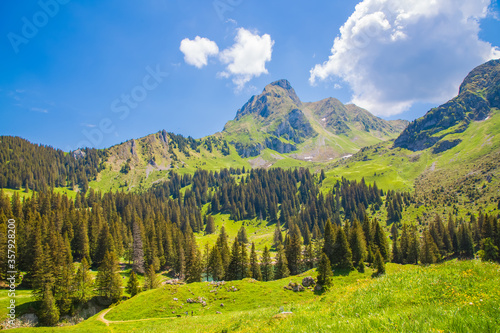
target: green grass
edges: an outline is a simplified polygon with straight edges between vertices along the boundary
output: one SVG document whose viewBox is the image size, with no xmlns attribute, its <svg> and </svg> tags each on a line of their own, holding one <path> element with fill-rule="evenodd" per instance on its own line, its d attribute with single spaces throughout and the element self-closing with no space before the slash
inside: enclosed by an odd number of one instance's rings
<svg viewBox="0 0 500 333">
<path fill-rule="evenodd" d="M 142 293 L 116 306 L 104 318 L 124 322 L 112 322 L 108 328 L 95 316 L 76 326 L 63 328 L 42 328 L 13 330 L 13 332 L 91 331 L 96 332 L 261 332 L 427 332 L 496 332 L 500 330 L 500 266 L 492 263 L 483 263 L 477 260 L 465 261 L 454 261 L 423 267 L 419 266 L 387 264 L 387 275 L 377 278 L 371 278 L 369 269 L 364 275 L 353 271 L 348 276 L 340 274 L 334 277 L 334 285 L 328 292 L 316 294 L 309 290 L 299 293 L 283 290 L 283 286 L 291 280 L 298 281 L 305 275 L 316 275 L 308 271 L 300 276 L 266 283 L 249 280 L 229 282 L 215 293 L 209 293 L 214 288 L 206 283 L 197 283 L 179 286 L 164 286 L 157 290 Z M 205 308 L 198 304 L 187 304 L 184 299 L 204 296 L 208 304 Z M 228 292 L 223 288 L 235 285 L 240 290 Z M 292 311 L 291 315 L 280 315 L 281 310 Z M 182 318 L 174 318 L 178 314 L 182 314 Z M 183 314 L 189 310 L 189 317 Z M 195 316 L 191 317 L 191 310 Z"/>
</svg>

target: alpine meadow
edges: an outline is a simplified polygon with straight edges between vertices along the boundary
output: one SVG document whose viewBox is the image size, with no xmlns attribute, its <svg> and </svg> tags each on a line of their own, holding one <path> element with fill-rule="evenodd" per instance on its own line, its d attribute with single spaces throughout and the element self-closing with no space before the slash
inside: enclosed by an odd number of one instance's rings
<svg viewBox="0 0 500 333">
<path fill-rule="evenodd" d="M 170 1 L 147 1 L 141 6 L 112 1 L 106 4 L 80 4 L 59 0 L 42 0 L 33 5 L 5 4 L 4 50 L 10 65 L 2 64 L 5 78 L 0 80 L 0 328 L 16 332 L 500 332 L 500 64 L 498 2 L 471 2 L 371 0 L 308 4 L 225 1 L 178 3 Z M 152 65 L 158 55 L 167 59 Z"/>
</svg>

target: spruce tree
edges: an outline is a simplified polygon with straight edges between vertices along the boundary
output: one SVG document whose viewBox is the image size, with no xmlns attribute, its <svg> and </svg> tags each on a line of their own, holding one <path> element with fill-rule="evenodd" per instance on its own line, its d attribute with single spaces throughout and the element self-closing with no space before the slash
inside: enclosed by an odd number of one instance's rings
<svg viewBox="0 0 500 333">
<path fill-rule="evenodd" d="M 256 280 L 261 281 L 262 281 L 263 278 L 258 260 L 257 254 L 255 250 L 255 245 L 252 241 L 252 244 L 250 258 L 250 265 L 251 277 Z"/>
<path fill-rule="evenodd" d="M 262 277 L 263 281 L 269 281 L 273 280 L 273 267 L 272 262 L 268 248 L 265 246 L 262 256 L 261 261 L 261 267 Z"/>
<path fill-rule="evenodd" d="M 278 246 L 278 245 L 283 243 L 283 236 L 281 230 L 280 222 L 278 221 L 277 221 L 274 233 L 273 241 L 273 245 L 276 249 Z"/>
<path fill-rule="evenodd" d="M 411 226 L 408 239 L 407 262 L 405 263 L 414 264 L 418 264 L 419 256 L 419 243 L 417 234 L 417 230 L 416 226 Z"/>
<path fill-rule="evenodd" d="M 276 261 L 274 275 L 274 277 L 276 280 L 284 278 L 289 276 L 290 272 L 288 268 L 288 264 L 287 259 L 283 247 L 280 243 L 278 246 L 278 251 L 275 259 Z"/>
<path fill-rule="evenodd" d="M 354 269 L 352 261 L 352 252 L 347 241 L 347 238 L 342 227 L 341 226 L 337 232 L 335 243 L 334 242 L 333 255 L 334 261 L 332 261 L 332 265 L 337 268 L 342 269 L 352 270 Z"/>
<path fill-rule="evenodd" d="M 325 288 L 331 287 L 333 283 L 333 274 L 330 261 L 329 260 L 325 253 L 322 253 L 320 260 L 318 264 L 317 272 L 318 272 L 317 280 L 318 284 L 319 284 Z"/>
<path fill-rule="evenodd" d="M 324 239 L 323 248 L 322 252 L 325 253 L 331 263 L 335 261 L 334 255 L 335 257 L 335 234 L 331 223 L 330 220 L 327 220 L 324 231 Z"/>
<path fill-rule="evenodd" d="M 212 215 L 208 215 L 207 220 L 206 226 L 205 229 L 205 234 L 213 234 L 215 231 L 215 223 L 213 218 Z"/>
<path fill-rule="evenodd" d="M 439 255 L 439 251 L 437 246 L 429 230 L 425 229 L 423 235 L 421 242 L 420 253 L 420 259 L 421 263 L 425 265 L 427 264 L 431 264 L 435 263 L 438 259 Z"/>
<path fill-rule="evenodd" d="M 52 293 L 52 285 L 48 284 L 44 286 L 45 291 L 43 294 L 43 296 L 38 314 L 39 319 L 41 324 L 45 326 L 53 326 L 57 324 L 59 320 L 59 309 L 57 308 L 55 300 Z"/>
<path fill-rule="evenodd" d="M 210 253 L 209 266 L 209 274 L 212 278 L 215 281 L 219 281 L 223 279 L 224 275 L 224 268 L 219 249 L 217 245 L 214 245 Z"/>
<path fill-rule="evenodd" d="M 133 227 L 133 256 L 132 254 L 133 264 L 132 269 L 137 273 L 143 274 L 145 272 L 144 267 L 144 253 L 143 248 L 142 235 L 140 227 L 138 222 L 134 222 Z"/>
<path fill-rule="evenodd" d="M 375 246 L 377 246 L 381 254 L 384 259 L 384 261 L 389 261 L 390 255 L 389 249 L 386 236 L 385 233 L 377 220 L 373 223 L 374 225 L 374 233 L 373 242 Z"/>
<path fill-rule="evenodd" d="M 392 242 L 392 262 L 395 263 L 402 263 L 402 259 L 400 247 L 398 237 L 398 229 L 395 223 L 394 222 L 391 228 Z"/>
<path fill-rule="evenodd" d="M 302 269 L 302 253 L 301 238 L 300 231 L 297 225 L 293 223 L 290 225 L 288 241 L 286 245 L 285 251 L 288 263 L 288 267 L 291 275 L 296 275 L 300 273 Z"/>
<path fill-rule="evenodd" d="M 249 242 L 245 227 L 243 226 L 239 229 L 238 234 L 238 241 L 243 244 L 247 244 Z"/>
<path fill-rule="evenodd" d="M 233 243 L 231 253 L 231 259 L 227 268 L 225 272 L 225 279 L 229 281 L 233 280 L 237 280 L 240 279 L 241 275 L 241 252 L 239 243 L 237 237 L 236 237 Z"/>
<path fill-rule="evenodd" d="M 126 290 L 131 296 L 132 297 L 136 295 L 141 292 L 140 284 L 138 279 L 137 276 L 133 270 L 132 270 L 130 275 L 126 286 Z"/>
<path fill-rule="evenodd" d="M 247 250 L 245 244 L 241 243 L 240 245 L 241 250 L 240 261 L 240 266 L 241 266 L 240 270 L 240 274 L 241 274 L 238 279 L 243 279 L 251 276 L 251 273 L 249 269 L 249 260 Z"/>
<path fill-rule="evenodd" d="M 385 263 L 384 259 L 381 254 L 379 249 L 377 247 L 374 257 L 374 269 L 376 269 L 376 271 L 374 274 L 374 276 L 379 276 L 385 274 Z"/>
<path fill-rule="evenodd" d="M 352 259 L 354 267 L 358 267 L 360 263 L 364 261 L 366 257 L 366 244 L 362 228 L 357 219 L 355 219 L 349 235 L 349 243 L 352 253 Z"/>
<path fill-rule="evenodd" d="M 75 279 L 75 295 L 77 302 L 81 303 L 85 303 L 92 298 L 93 291 L 93 280 L 92 276 L 90 272 L 90 266 L 87 261 L 86 257 L 83 257 L 76 274 Z"/>
<path fill-rule="evenodd" d="M 217 239 L 216 244 L 218 247 L 223 265 L 225 271 L 226 271 L 230 261 L 230 253 L 228 243 L 228 237 L 225 231 L 225 227 L 223 226 L 222 225 L 219 235 Z"/>
<path fill-rule="evenodd" d="M 96 285 L 99 295 L 103 297 L 109 301 L 113 303 L 117 301 L 121 298 L 122 290 L 121 288 L 122 284 L 122 280 L 120 274 L 119 276 L 118 259 L 114 252 L 106 251 L 102 262 L 99 267 L 96 279 Z"/>
<path fill-rule="evenodd" d="M 144 284 L 144 289 L 147 290 L 155 289 L 159 287 L 159 280 L 155 270 L 154 265 L 151 264 L 147 269 Z"/>
</svg>

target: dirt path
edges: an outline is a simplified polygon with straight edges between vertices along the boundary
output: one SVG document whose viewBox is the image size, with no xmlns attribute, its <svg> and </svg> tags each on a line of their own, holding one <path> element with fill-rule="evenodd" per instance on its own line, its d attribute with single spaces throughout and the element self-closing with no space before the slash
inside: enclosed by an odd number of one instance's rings
<svg viewBox="0 0 500 333">
<path fill-rule="evenodd" d="M 122 323 L 134 322 L 141 321 L 157 320 L 170 319 L 170 320 L 176 318 L 176 317 L 156 318 L 151 318 L 137 319 L 131 320 L 111 321 L 104 318 L 107 313 L 112 309 L 110 308 L 102 312 L 97 318 L 97 320 L 98 320 L 109 326 L 109 324 Z"/>
</svg>

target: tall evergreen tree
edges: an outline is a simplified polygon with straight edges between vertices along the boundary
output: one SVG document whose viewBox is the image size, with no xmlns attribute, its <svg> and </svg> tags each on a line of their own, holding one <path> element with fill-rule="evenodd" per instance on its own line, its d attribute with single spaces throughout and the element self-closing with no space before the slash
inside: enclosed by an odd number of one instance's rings
<svg viewBox="0 0 500 333">
<path fill-rule="evenodd" d="M 158 277 L 156 273 L 154 265 L 151 264 L 147 269 L 144 284 L 144 289 L 147 290 L 155 289 L 159 287 L 159 282 Z"/>
<path fill-rule="evenodd" d="M 333 274 L 330 261 L 329 260 L 325 253 L 322 253 L 318 266 L 317 270 L 318 272 L 317 282 L 322 286 L 325 288 L 331 287 L 333 284 Z"/>
<path fill-rule="evenodd" d="M 323 253 L 325 253 L 331 263 L 335 262 L 336 259 L 334 258 L 335 254 L 335 233 L 332 226 L 332 225 L 329 219 L 326 223 L 325 225 L 324 234 Z"/>
<path fill-rule="evenodd" d="M 219 249 L 217 245 L 214 245 L 210 253 L 209 268 L 209 274 L 212 278 L 215 281 L 219 281 L 223 279 L 224 275 L 224 268 Z"/>
<path fill-rule="evenodd" d="M 439 256 L 439 251 L 437 246 L 429 230 L 425 229 L 423 235 L 421 242 L 420 253 L 420 260 L 422 264 L 433 264 L 438 260 Z"/>
<path fill-rule="evenodd" d="M 132 270 L 127 283 L 126 290 L 131 296 L 132 297 L 136 295 L 141 292 L 140 284 L 138 279 L 137 276 L 133 270 Z"/>
<path fill-rule="evenodd" d="M 122 292 L 121 285 L 122 287 L 122 280 L 119 274 L 118 259 L 114 252 L 106 251 L 102 262 L 99 267 L 96 279 L 96 284 L 99 295 L 105 298 L 113 303 L 119 300 L 121 296 Z"/>
<path fill-rule="evenodd" d="M 379 276 L 385 274 L 385 262 L 383 257 L 381 254 L 379 249 L 377 247 L 376 250 L 374 257 L 374 268 L 376 269 L 376 273 L 375 271 L 374 276 Z"/>
<path fill-rule="evenodd" d="M 215 223 L 213 218 L 212 215 L 208 215 L 205 230 L 205 234 L 213 234 L 215 231 Z"/>
<path fill-rule="evenodd" d="M 236 280 L 240 279 L 242 275 L 241 268 L 242 267 L 241 262 L 241 254 L 240 245 L 238 241 L 237 237 L 236 237 L 233 243 L 231 253 L 231 259 L 229 264 L 225 272 L 225 279 L 230 281 L 231 280 Z"/>
<path fill-rule="evenodd" d="M 265 246 L 262 256 L 261 261 L 261 267 L 262 277 L 263 281 L 271 281 L 273 278 L 273 267 L 272 262 L 268 248 Z"/>
<path fill-rule="evenodd" d="M 277 279 L 281 279 L 289 276 L 290 274 L 290 270 L 289 272 L 287 260 L 283 246 L 280 243 L 278 246 L 278 251 L 275 260 L 276 261 L 274 273 L 274 278 Z"/>
<path fill-rule="evenodd" d="M 390 255 L 388 244 L 385 232 L 383 230 L 378 221 L 373 222 L 374 228 L 374 233 L 373 242 L 375 246 L 377 246 L 381 254 L 384 259 L 384 261 L 389 261 Z"/>
<path fill-rule="evenodd" d="M 250 257 L 250 265 L 251 277 L 259 281 L 262 281 L 263 277 L 261 271 L 260 266 L 255 248 L 255 244 L 252 242 L 251 252 Z"/>
<path fill-rule="evenodd" d="M 354 267 L 358 267 L 360 263 L 364 261 L 366 257 L 366 243 L 363 232 L 362 228 L 357 219 L 355 219 L 353 225 L 349 234 L 349 243 L 352 253 L 352 259 Z"/>
<path fill-rule="evenodd" d="M 301 238 L 300 231 L 297 225 L 291 223 L 290 225 L 288 241 L 286 245 L 285 251 L 288 263 L 288 267 L 291 275 L 296 275 L 300 273 L 302 269 L 302 253 Z"/>
<path fill-rule="evenodd" d="M 342 227 L 341 226 L 337 232 L 333 250 L 333 256 L 334 260 L 332 261 L 332 265 L 340 269 L 345 269 L 352 270 L 354 269 L 352 261 L 352 252 L 347 241 L 347 238 Z"/>
<path fill-rule="evenodd" d="M 84 303 L 91 299 L 93 292 L 93 280 L 92 276 L 90 272 L 90 266 L 87 261 L 86 257 L 83 257 L 76 274 L 75 281 L 75 296 L 78 303 Z"/>
<path fill-rule="evenodd" d="M 137 273 L 143 274 L 145 272 L 144 267 L 144 254 L 141 229 L 137 221 L 133 225 L 133 253 L 132 257 L 133 259 L 133 264 L 132 269 Z"/>
<path fill-rule="evenodd" d="M 44 288 L 45 292 L 44 292 L 42 297 L 41 304 L 38 314 L 39 319 L 41 324 L 47 326 L 53 326 L 57 324 L 59 320 L 59 309 L 57 308 L 55 300 L 52 294 L 52 286 L 48 283 Z"/>
</svg>

